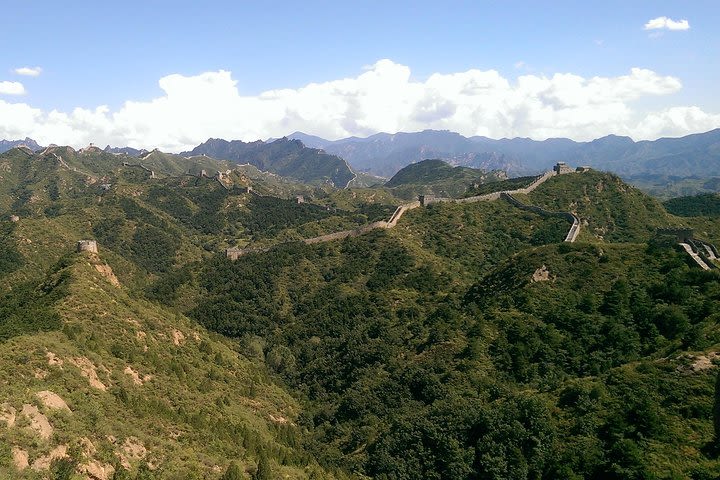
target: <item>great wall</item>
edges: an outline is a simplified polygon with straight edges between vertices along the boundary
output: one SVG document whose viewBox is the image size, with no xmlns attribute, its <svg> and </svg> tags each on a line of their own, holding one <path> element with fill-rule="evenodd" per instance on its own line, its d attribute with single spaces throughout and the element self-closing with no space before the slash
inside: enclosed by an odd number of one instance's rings
<svg viewBox="0 0 720 480">
<path fill-rule="evenodd" d="M 341 231 L 302 240 L 305 244 L 317 244 L 362 235 L 376 229 L 387 229 L 394 228 L 405 212 L 422 206 L 424 207 L 436 203 L 456 203 L 461 204 L 502 199 L 516 207 L 542 216 L 563 218 L 572 224 L 563 241 L 571 243 L 576 241 L 581 229 L 581 220 L 575 213 L 549 211 L 537 206 L 524 204 L 513 195 L 530 193 L 553 176 L 574 173 L 588 172 L 590 167 L 579 167 L 573 170 L 563 162 L 558 162 L 553 169 L 542 174 L 526 187 L 512 190 L 499 191 L 481 195 L 462 198 L 437 197 L 433 195 L 420 195 L 419 200 L 398 206 L 387 221 L 377 221 L 355 229 Z M 697 265 L 704 270 L 718 269 L 716 262 L 720 261 L 720 253 L 713 244 L 694 237 L 691 230 L 686 228 L 660 228 L 657 233 L 676 237 L 675 242 L 684 249 Z M 233 260 L 250 253 L 260 253 L 269 251 L 272 247 L 254 247 L 244 248 L 232 247 L 225 250 L 227 258 Z M 55 152 L 53 147 L 46 147 L 39 155 L 52 154 L 60 165 L 71 171 L 82 174 L 92 179 L 93 175 L 70 166 Z M 223 183 L 224 174 L 218 171 L 212 178 L 203 169 L 198 175 L 188 172 L 184 175 L 200 179 L 205 178 L 216 181 L 226 190 L 232 189 Z M 134 164 L 123 162 L 123 167 L 135 167 L 149 173 L 150 178 L 157 178 L 154 171 L 140 163 Z M 37 154 L 25 146 L 13 147 L 32 157 Z M 79 152 L 101 150 L 92 145 L 86 149 L 81 149 Z M 19 217 L 11 214 L 10 222 L 19 222 Z M 258 195 L 251 187 L 247 187 L 246 193 Z M 97 252 L 97 245 L 92 240 L 93 247 Z M 146 158 L 154 152 L 150 152 L 141 158 Z M 298 196 L 298 203 L 305 201 Z M 91 241 L 84 240 L 80 243 L 90 243 Z"/>
<path fill-rule="evenodd" d="M 563 242 L 571 243 L 575 242 L 580 234 L 582 221 L 574 212 L 558 212 L 550 211 L 538 206 L 525 204 L 513 196 L 519 194 L 529 194 L 553 176 L 574 173 L 581 173 L 590 171 L 590 167 L 579 167 L 574 170 L 561 161 L 550 171 L 546 172 L 538 177 L 526 187 L 457 199 L 427 195 L 420 196 L 419 200 L 398 206 L 390 218 L 386 221 L 377 221 L 356 229 L 337 232 L 302 240 L 306 244 L 314 244 L 332 241 L 361 235 L 376 229 L 389 229 L 395 227 L 405 212 L 423 206 L 427 206 L 436 203 L 455 203 L 462 204 L 496 200 L 501 199 L 520 209 L 532 212 L 545 217 L 551 217 L 562 218 L 572 224 L 565 237 Z M 670 234 L 676 237 L 676 241 L 703 270 L 717 269 L 716 261 L 720 260 L 720 254 L 714 245 L 694 237 L 691 229 L 683 228 L 658 229 L 658 234 Z M 272 247 L 258 248 L 243 248 L 231 247 L 226 250 L 226 256 L 231 260 L 236 260 L 241 256 L 250 253 L 268 252 Z"/>
<path fill-rule="evenodd" d="M 550 178 L 556 175 L 570 173 L 566 171 L 560 172 L 556 166 L 556 170 L 546 172 L 535 179 L 530 185 L 519 189 L 495 192 L 487 194 L 457 199 L 424 195 L 420 196 L 419 200 L 398 206 L 390 218 L 386 221 L 377 221 L 355 229 L 342 231 L 302 240 L 306 244 L 314 244 L 332 241 L 361 235 L 376 229 L 387 229 L 394 228 L 405 212 L 423 206 L 427 206 L 434 203 L 455 203 L 462 204 L 503 199 L 515 206 L 522 209 L 532 211 L 542 216 L 550 216 L 564 218 L 570 222 L 571 226 L 564 240 L 571 243 L 575 241 L 580 232 L 580 219 L 574 214 L 570 212 L 551 212 L 536 206 L 526 205 L 514 198 L 512 194 L 527 194 L 533 191 Z M 259 253 L 268 251 L 271 247 L 257 248 L 245 248 L 231 247 L 226 250 L 226 256 L 231 260 L 236 260 L 247 253 Z"/>
<path fill-rule="evenodd" d="M 695 237 L 693 229 L 687 228 L 659 228 L 656 232 L 656 238 L 659 239 L 665 238 L 669 240 L 667 243 L 676 243 L 683 248 L 698 266 L 705 270 L 709 270 L 718 268 L 716 263 L 720 258 L 720 254 L 715 246 L 711 243 L 699 238 Z"/>
</svg>

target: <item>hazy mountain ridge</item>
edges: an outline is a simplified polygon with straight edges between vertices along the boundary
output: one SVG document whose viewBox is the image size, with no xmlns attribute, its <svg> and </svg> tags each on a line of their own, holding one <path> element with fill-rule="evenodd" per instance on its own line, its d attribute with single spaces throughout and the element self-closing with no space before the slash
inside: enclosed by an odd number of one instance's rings
<svg viewBox="0 0 720 480">
<path fill-rule="evenodd" d="M 624 176 L 647 174 L 659 174 L 681 176 L 710 176 L 720 171 L 720 128 L 712 131 L 675 138 L 662 138 L 652 141 L 634 141 L 628 137 L 610 135 L 587 142 L 579 142 L 563 138 L 553 138 L 541 141 L 524 138 L 501 139 L 497 140 L 479 136 L 468 138 L 454 132 L 426 130 L 422 132 L 389 134 L 381 133 L 363 139 L 351 138 L 325 142 L 313 140 L 326 151 L 344 157 L 354 168 L 380 175 L 390 176 L 407 164 L 428 158 L 438 158 L 459 165 L 505 170 L 514 175 L 532 173 L 548 169 L 557 161 L 564 161 L 575 165 L 586 164 L 599 169 L 609 170 Z M 481 165 L 477 157 L 469 157 L 468 154 L 481 154 L 480 159 L 492 160 Z M 306 134 L 294 133 L 288 138 L 305 138 Z"/>
<path fill-rule="evenodd" d="M 553 138 L 540 141 L 527 138 L 495 139 L 480 136 L 468 137 L 449 131 L 428 130 L 412 133 L 379 133 L 366 138 L 351 137 L 332 141 L 298 131 L 284 138 L 265 142 L 259 141 L 247 143 L 235 140 L 212 139 L 181 155 L 203 155 L 239 163 L 249 163 L 261 169 L 307 182 L 330 182 L 336 186 L 345 186 L 354 176 L 353 169 L 388 179 L 406 165 L 430 158 L 437 158 L 456 166 L 465 166 L 487 170 L 503 170 L 512 176 L 532 174 L 549 169 L 557 160 L 576 165 L 589 165 L 598 169 L 613 171 L 627 179 L 637 178 L 644 185 L 642 177 L 650 175 L 685 178 L 690 177 L 706 178 L 720 175 L 720 128 L 707 132 L 676 138 L 664 138 L 634 142 L 630 137 L 610 135 L 587 142 L 579 142 L 564 138 Z M 35 150 L 41 148 L 34 140 L 28 138 L 24 140 L 0 141 L 0 152 L 24 144 Z M 106 151 L 134 156 L 144 155 L 147 151 L 128 147 L 108 147 Z"/>
<path fill-rule="evenodd" d="M 300 141 L 284 138 L 268 143 L 258 141 L 246 143 L 238 140 L 229 141 L 222 139 L 211 139 L 191 150 L 180 155 L 205 155 L 215 158 L 232 161 L 241 164 L 248 163 L 260 169 L 300 180 L 309 183 L 330 183 L 337 187 L 345 187 L 355 176 L 346 161 L 334 155 L 328 154 L 321 150 L 307 147 Z"/>
<path fill-rule="evenodd" d="M 150 152 L 145 149 L 138 149 L 131 147 L 112 147 L 109 145 L 107 145 L 104 150 L 109 153 L 118 154 L 124 154 L 130 156 L 139 157 Z"/>
<path fill-rule="evenodd" d="M 34 140 L 28 137 L 23 140 L 0 140 L 0 153 L 2 153 L 16 147 L 21 146 L 26 146 L 34 151 L 43 148 Z"/>
</svg>

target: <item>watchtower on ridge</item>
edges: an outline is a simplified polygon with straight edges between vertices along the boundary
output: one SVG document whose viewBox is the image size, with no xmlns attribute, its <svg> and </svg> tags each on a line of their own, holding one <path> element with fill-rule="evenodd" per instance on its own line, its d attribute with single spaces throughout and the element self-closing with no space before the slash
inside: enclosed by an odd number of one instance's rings
<svg viewBox="0 0 720 480">
<path fill-rule="evenodd" d="M 558 175 L 573 173 L 575 170 L 564 162 L 557 162 L 553 169 L 556 173 Z"/>
<path fill-rule="evenodd" d="M 98 253 L 97 242 L 94 240 L 81 240 L 77 242 L 76 249 L 78 253 L 85 252 Z"/>
</svg>

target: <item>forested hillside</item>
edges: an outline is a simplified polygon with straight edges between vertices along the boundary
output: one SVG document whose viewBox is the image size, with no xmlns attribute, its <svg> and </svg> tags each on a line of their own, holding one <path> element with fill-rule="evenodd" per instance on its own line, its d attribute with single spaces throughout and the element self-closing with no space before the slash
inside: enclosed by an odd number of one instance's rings
<svg viewBox="0 0 720 480">
<path fill-rule="evenodd" d="M 350 181 L 354 179 L 355 175 L 346 162 L 340 157 L 328 154 L 321 150 L 305 147 L 300 141 L 284 138 L 268 143 L 260 141 L 245 143 L 238 140 L 228 141 L 221 139 L 211 139 L 182 155 L 206 155 L 216 158 L 232 161 L 239 164 L 250 164 L 262 170 L 267 171 L 308 183 L 328 183 L 340 188 L 346 187 Z"/>
<path fill-rule="evenodd" d="M 552 177 L 518 200 L 556 212 L 573 212 L 582 222 L 579 240 L 565 243 L 569 220 L 520 208 L 503 197 L 470 203 L 435 203 L 407 210 L 395 226 L 337 240 L 306 245 L 302 240 L 389 219 L 402 202 L 389 188 L 342 189 L 306 185 L 243 166 L 211 179 L 194 170 L 209 162 L 150 153 L 154 176 L 125 156 L 92 150 L 77 152 L 59 148 L 39 155 L 16 148 L 0 155 L 0 472 L 2 478 L 197 479 L 277 478 L 480 479 L 535 479 L 718 478 L 720 467 L 715 444 L 717 358 L 720 354 L 720 275 L 717 269 L 703 271 L 684 250 L 655 236 L 656 227 L 692 227 L 706 240 L 720 242 L 720 227 L 713 217 L 677 216 L 610 173 L 590 172 Z M 468 195 L 526 188 L 533 177 L 478 184 Z M 96 239 L 99 253 L 75 253 L 77 240 Z M 224 250 L 237 246 L 255 250 L 231 261 Z"/>
<path fill-rule="evenodd" d="M 438 256 L 414 250 L 413 245 L 393 236 L 378 234 L 321 247 L 286 246 L 268 255 L 251 255 L 231 265 L 219 258 L 200 272 L 197 280 L 207 296 L 189 315 L 209 328 L 251 344 L 254 337 L 266 340 L 267 364 L 306 399 L 309 409 L 303 423 L 312 432 L 314 451 L 324 465 L 356 470 L 377 478 L 623 478 L 666 473 L 716 472 L 717 464 L 701 452 L 712 440 L 713 377 L 710 364 L 683 352 L 704 350 L 720 341 L 716 318 L 720 305 L 717 273 L 700 273 L 680 251 L 635 245 L 552 245 L 517 255 L 469 281 L 451 273 L 457 264 L 443 265 Z M 493 258 L 507 258 L 512 252 L 486 246 Z M 461 256 L 486 257 L 473 247 Z M 653 385 L 670 385 L 665 391 Z"/>
<path fill-rule="evenodd" d="M 443 197 L 460 197 L 465 195 L 467 191 L 481 185 L 490 183 L 508 178 L 504 171 L 494 171 L 488 172 L 478 169 L 458 166 L 454 167 L 443 161 L 435 159 L 436 160 L 425 160 L 409 165 L 398 172 L 384 185 L 392 189 L 395 194 L 404 198 L 413 198 L 420 194 L 433 194 Z"/>
<path fill-rule="evenodd" d="M 720 195 L 716 194 L 703 194 L 689 197 L 678 197 L 664 202 L 664 206 L 669 212 L 682 217 L 702 216 L 711 217 L 720 217 Z"/>
</svg>

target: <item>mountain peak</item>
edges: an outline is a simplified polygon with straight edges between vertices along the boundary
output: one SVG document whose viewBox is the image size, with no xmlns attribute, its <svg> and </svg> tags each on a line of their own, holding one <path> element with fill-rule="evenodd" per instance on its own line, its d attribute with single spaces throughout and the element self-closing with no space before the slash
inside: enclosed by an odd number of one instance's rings
<svg viewBox="0 0 720 480">
<path fill-rule="evenodd" d="M 0 140 L 0 153 L 4 152 L 13 148 L 20 146 L 24 146 L 28 148 L 33 151 L 41 150 L 43 147 L 39 145 L 36 141 L 27 136 L 22 140 Z"/>
</svg>

